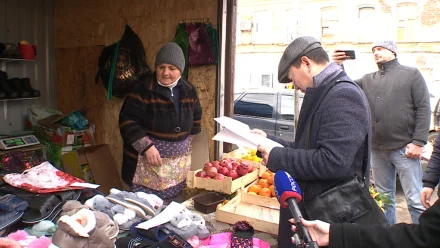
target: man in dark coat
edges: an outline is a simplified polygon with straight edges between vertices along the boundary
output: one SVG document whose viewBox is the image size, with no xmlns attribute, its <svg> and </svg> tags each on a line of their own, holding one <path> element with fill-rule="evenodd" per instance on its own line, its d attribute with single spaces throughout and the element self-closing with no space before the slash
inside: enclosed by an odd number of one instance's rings
<svg viewBox="0 0 440 248">
<path fill-rule="evenodd" d="M 319 246 L 328 246 L 332 248 L 346 248 L 363 247 L 386 248 L 394 247 L 405 248 L 435 248 L 440 247 L 440 201 L 437 201 L 434 205 L 421 214 L 419 220 L 419 224 L 410 224 L 402 223 L 387 227 L 377 225 L 365 226 L 354 224 L 330 224 L 320 221 L 310 221 L 302 220 L 303 225 L 306 226 L 313 240 L 317 242 Z M 294 231 L 297 228 L 293 227 Z"/>
<path fill-rule="evenodd" d="M 383 247 L 416 248 L 440 247 L 440 201 L 437 200 L 431 207 L 430 199 L 435 187 L 439 183 L 440 177 L 440 136 L 436 137 L 434 149 L 427 168 L 424 174 L 423 179 L 424 187 L 422 191 L 421 200 L 427 210 L 421 214 L 418 223 L 420 224 L 398 224 L 387 228 L 375 225 L 369 226 L 362 226 L 354 224 L 330 224 L 320 221 L 303 221 L 303 223 L 308 229 L 313 239 L 321 246 L 329 246 L 333 248 L 372 247 L 379 248 Z"/>
<path fill-rule="evenodd" d="M 273 172 L 280 170 L 288 172 L 298 183 L 303 193 L 303 200 L 299 203 L 304 218 L 308 218 L 304 203 L 329 189 L 337 182 L 351 177 L 355 175 L 362 175 L 362 168 L 366 145 L 369 152 L 371 132 L 371 122 L 368 102 L 362 90 L 348 78 L 341 68 L 335 63 L 330 63 L 328 55 L 322 47 L 319 41 L 312 37 L 298 37 L 286 49 L 281 59 L 278 70 L 278 78 L 280 83 L 292 83 L 305 94 L 300 114 L 295 138 L 295 142 L 288 142 L 273 136 L 267 137 L 285 146 L 283 147 L 257 147 L 263 158 L 263 163 Z M 279 223 L 278 247 L 292 247 L 291 238 L 293 234 L 289 220 L 292 216 L 289 209 L 281 209 Z M 252 131 L 266 137 L 264 132 L 259 129 Z M 369 160 L 366 168 L 369 172 Z"/>
<path fill-rule="evenodd" d="M 435 141 L 433 151 L 427 167 L 424 173 L 422 178 L 423 186 L 421 193 L 421 202 L 425 208 L 429 208 L 431 205 L 431 197 L 434 191 L 435 187 L 439 184 L 440 176 L 440 135 L 438 135 Z M 439 196 L 440 198 L 440 192 L 437 192 Z"/>
</svg>

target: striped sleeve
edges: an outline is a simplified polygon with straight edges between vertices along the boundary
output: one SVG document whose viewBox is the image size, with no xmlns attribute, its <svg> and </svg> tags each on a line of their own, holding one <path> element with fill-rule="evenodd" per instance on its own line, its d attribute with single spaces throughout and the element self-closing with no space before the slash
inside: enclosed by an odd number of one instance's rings
<svg viewBox="0 0 440 248">
<path fill-rule="evenodd" d="M 138 114 L 144 112 L 145 104 L 142 98 L 141 98 L 135 91 L 127 95 L 122 106 L 119 117 L 119 127 L 122 139 L 123 139 L 124 143 L 129 144 L 140 153 L 142 153 L 146 150 L 152 145 L 151 140 L 148 139 L 147 134 L 144 128 L 142 127 L 140 118 Z"/>
</svg>

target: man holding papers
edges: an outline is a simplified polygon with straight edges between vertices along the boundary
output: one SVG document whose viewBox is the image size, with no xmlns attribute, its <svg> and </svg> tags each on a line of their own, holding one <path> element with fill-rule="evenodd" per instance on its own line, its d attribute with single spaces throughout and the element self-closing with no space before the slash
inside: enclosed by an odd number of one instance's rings
<svg viewBox="0 0 440 248">
<path fill-rule="evenodd" d="M 365 148 L 370 149 L 371 125 L 370 112 L 367 100 L 363 92 L 345 73 L 336 63 L 330 63 L 328 55 L 322 47 L 319 41 L 312 37 L 298 37 L 286 49 L 280 61 L 278 71 L 278 78 L 280 83 L 286 83 L 293 82 L 296 88 L 302 91 L 305 95 L 300 113 L 296 134 L 295 142 L 288 142 L 273 136 L 266 137 L 284 146 L 284 147 L 260 144 L 258 148 L 262 155 L 264 164 L 272 171 L 284 170 L 293 176 L 303 192 L 303 200 L 299 204 L 304 218 L 309 219 L 304 203 L 332 187 L 337 182 L 348 178 L 356 174 L 361 176 Z M 278 247 L 291 247 L 291 238 L 293 234 L 289 220 L 292 218 L 289 209 L 281 209 L 278 242 Z M 267 136 L 262 130 L 253 130 L 251 131 L 265 137 Z M 367 164 L 369 172 L 369 160 Z"/>
</svg>

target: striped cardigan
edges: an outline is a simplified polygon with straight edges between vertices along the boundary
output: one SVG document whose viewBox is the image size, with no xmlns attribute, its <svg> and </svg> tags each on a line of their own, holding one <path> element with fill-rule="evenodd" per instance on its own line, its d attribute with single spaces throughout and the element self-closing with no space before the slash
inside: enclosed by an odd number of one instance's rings
<svg viewBox="0 0 440 248">
<path fill-rule="evenodd" d="M 154 144 L 153 139 L 172 142 L 176 142 L 184 140 L 190 135 L 198 134 L 201 129 L 201 123 L 202 111 L 196 89 L 188 80 L 181 78 L 175 87 L 179 89 L 180 103 L 180 112 L 179 117 L 171 96 L 171 91 L 167 88 L 159 85 L 156 78 L 152 76 L 146 79 L 144 83 L 139 83 L 125 99 L 119 115 L 119 126 L 121 135 L 124 143 L 122 171 L 121 172 L 122 178 L 128 185 L 132 185 L 132 181 L 137 165 L 137 157 L 139 153 L 143 153 Z"/>
</svg>

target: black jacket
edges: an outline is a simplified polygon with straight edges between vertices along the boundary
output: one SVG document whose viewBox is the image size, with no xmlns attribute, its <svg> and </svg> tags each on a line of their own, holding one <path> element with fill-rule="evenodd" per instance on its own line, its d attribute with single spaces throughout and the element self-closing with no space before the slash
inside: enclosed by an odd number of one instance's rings
<svg viewBox="0 0 440 248">
<path fill-rule="evenodd" d="M 126 98 L 120 112 L 119 121 L 120 132 L 124 143 L 122 171 L 121 172 L 122 178 L 128 185 L 132 185 L 132 180 L 136 169 L 138 153 L 142 152 L 154 143 L 149 145 L 134 148 L 132 144 L 147 137 L 173 142 L 185 140 L 190 135 L 198 134 L 201 130 L 201 124 L 202 110 L 196 89 L 190 82 L 185 79 L 181 78 L 175 87 L 178 87 L 180 100 L 180 112 L 179 116 L 172 98 L 170 89 L 159 85 L 155 77 L 151 77 L 143 83 L 138 84 Z"/>
<path fill-rule="evenodd" d="M 434 205 L 421 214 L 419 218 L 419 224 L 407 224 L 403 223 L 394 225 L 390 227 L 386 227 L 374 225 L 372 226 L 362 226 L 354 224 L 330 224 L 330 248 L 346 248 L 363 247 L 386 248 L 436 248 L 440 247 L 440 201 L 436 201 Z"/>
<path fill-rule="evenodd" d="M 427 167 L 423 175 L 422 181 L 423 183 L 423 187 L 429 187 L 434 189 L 438 184 L 440 179 L 440 135 L 438 135 L 435 140 L 432 154 Z M 438 192 L 439 197 L 440 196 L 440 192 Z"/>
<path fill-rule="evenodd" d="M 401 65 L 396 58 L 395 59 L 379 65 L 379 71 L 364 75 L 361 79 L 355 81 L 364 91 L 369 103 L 373 122 L 372 127 L 372 147 L 376 149 L 399 149 L 405 147 L 408 143 L 413 143 L 420 146 L 424 146 L 427 142 L 430 124 L 431 112 L 428 88 L 420 71 L 416 68 Z"/>
</svg>

